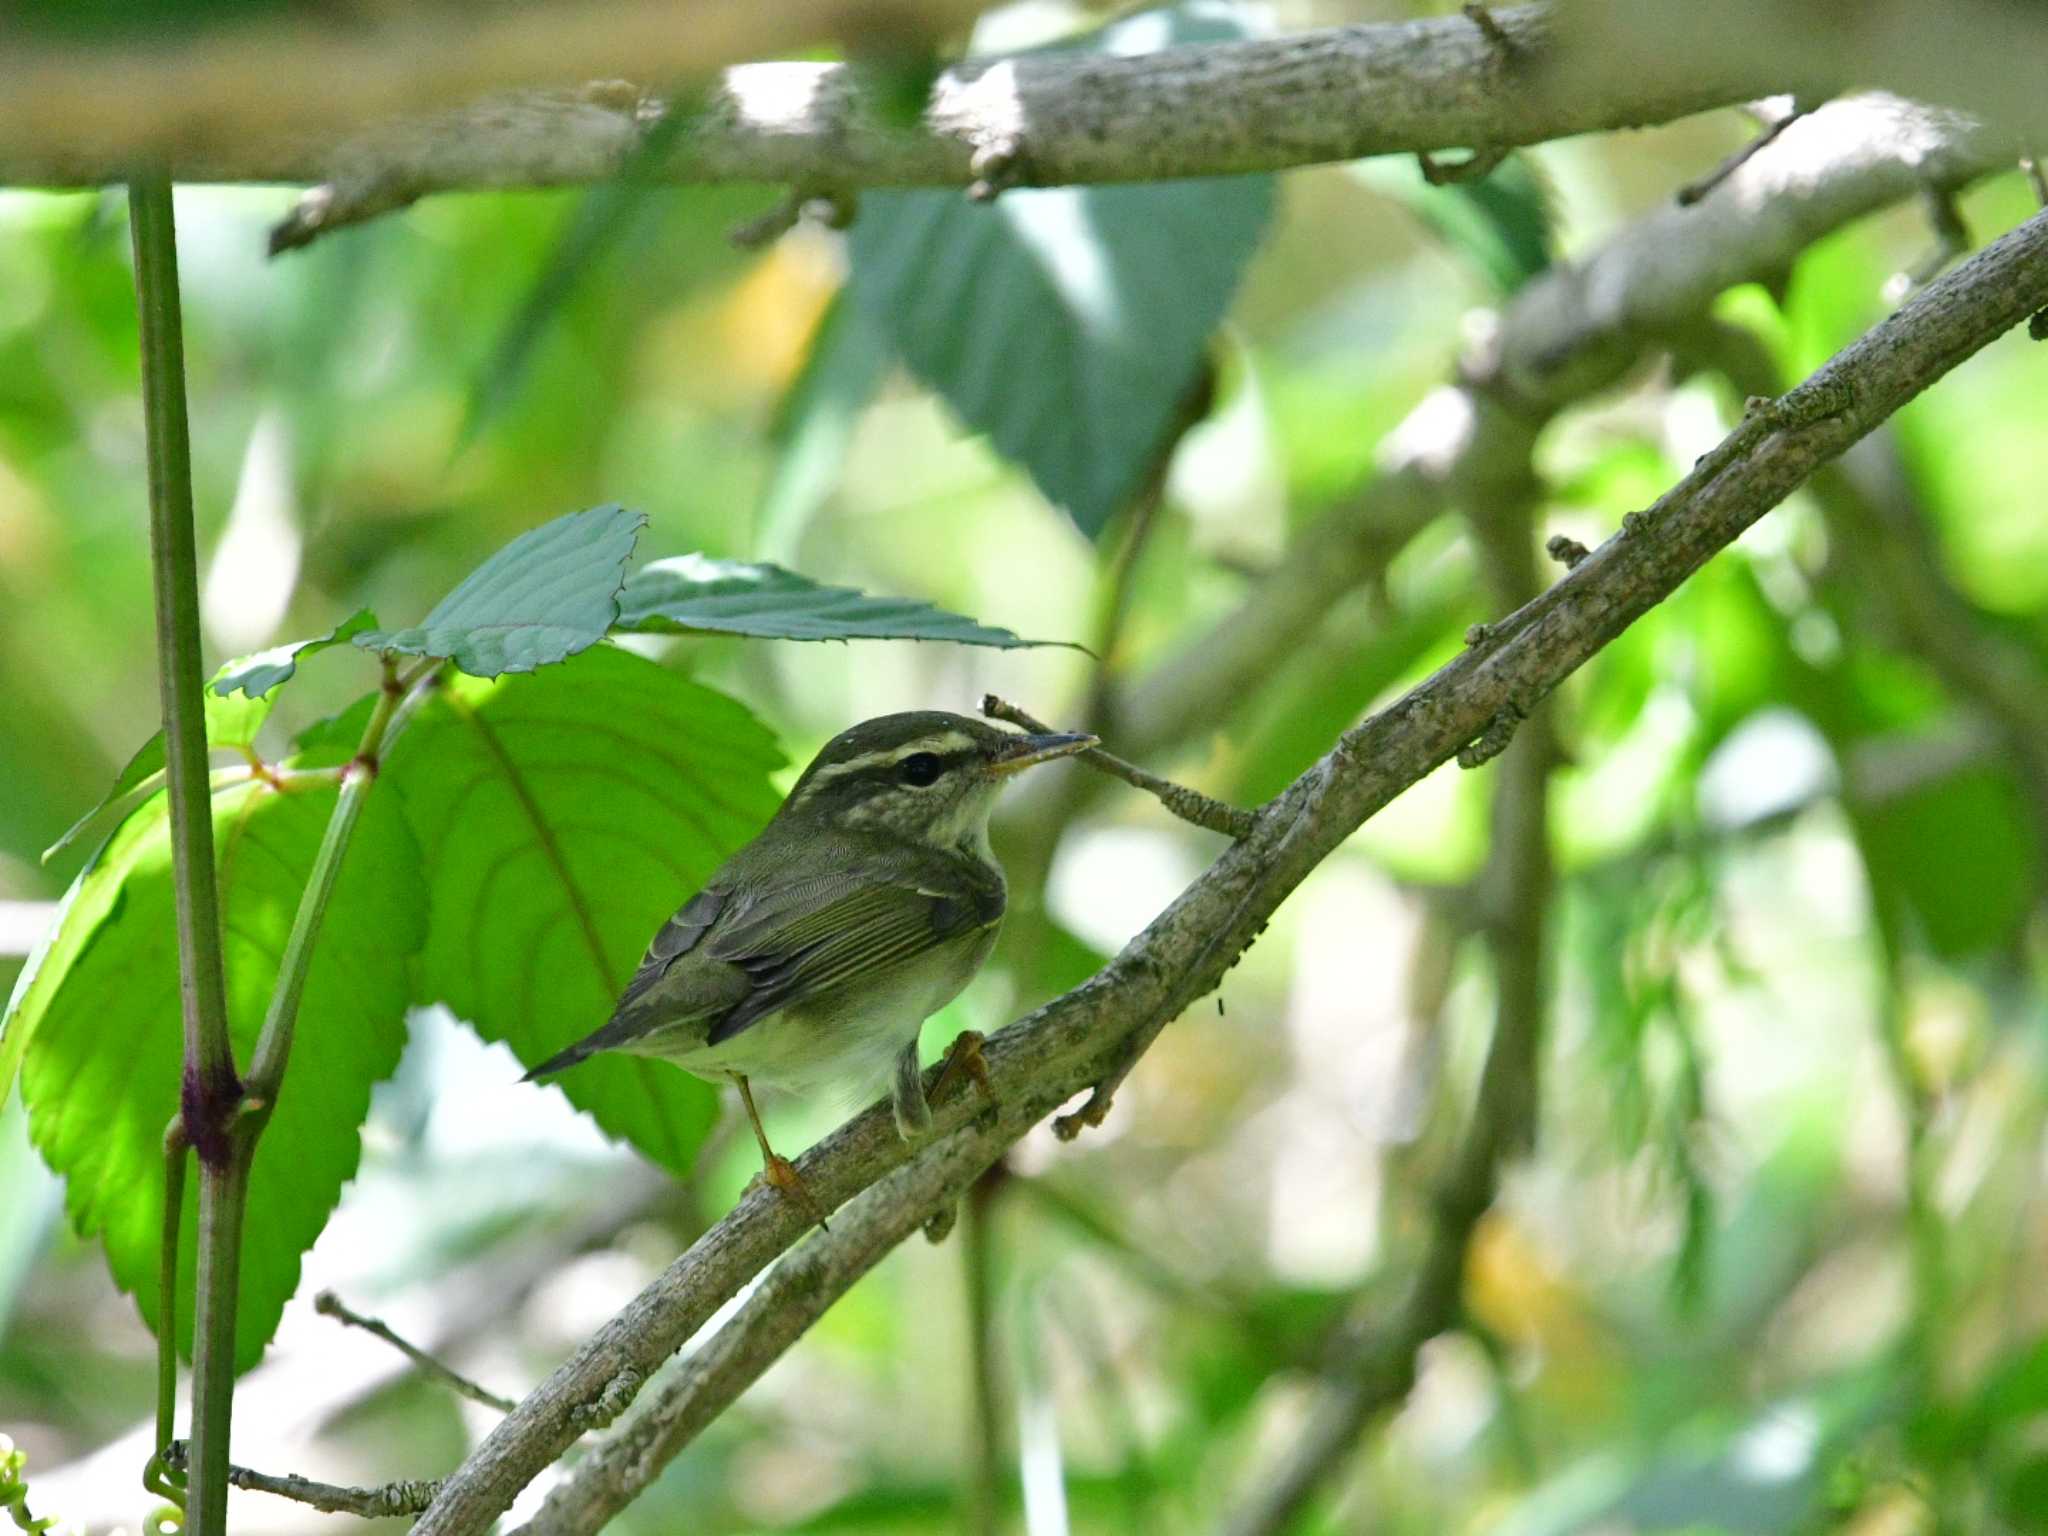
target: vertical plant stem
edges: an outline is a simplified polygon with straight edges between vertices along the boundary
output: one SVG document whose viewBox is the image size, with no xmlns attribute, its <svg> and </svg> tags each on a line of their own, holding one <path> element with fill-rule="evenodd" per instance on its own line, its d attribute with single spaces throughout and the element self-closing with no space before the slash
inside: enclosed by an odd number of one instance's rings
<svg viewBox="0 0 2048 1536">
<path fill-rule="evenodd" d="M 175 1437 L 175 1402 L 177 1379 L 176 1342 L 176 1308 L 180 1221 L 188 1148 L 181 1120 L 174 1118 L 168 1125 L 164 1136 L 166 1214 L 162 1226 L 159 1274 L 156 1429 L 153 1451 L 161 1455 Z"/>
<path fill-rule="evenodd" d="M 226 1021 L 213 851 L 207 746 L 203 713 L 196 561 L 178 276 L 170 188 L 166 179 L 155 177 L 133 183 L 130 199 L 147 443 L 148 487 L 161 711 L 164 722 L 181 965 L 181 994 L 187 1064 L 213 1083 L 234 1078 Z"/>
<path fill-rule="evenodd" d="M 991 1179 L 1001 1179 L 1000 1165 L 973 1185 L 961 1203 L 960 1247 L 965 1275 L 971 1387 L 970 1452 L 974 1462 L 969 1470 L 966 1531 L 972 1536 L 996 1536 L 999 1519 L 1002 1471 L 993 1312 L 995 1281 L 990 1223 L 993 1215 Z"/>
<path fill-rule="evenodd" d="M 220 1536 L 225 1526 L 235 1300 L 240 1215 L 234 1152 L 226 1127 L 241 1095 L 227 1029 L 204 716 L 194 526 L 172 194 L 168 179 L 158 173 L 131 182 L 130 201 L 147 445 L 153 582 L 177 903 L 182 1007 L 185 1043 L 181 1104 L 185 1134 L 202 1163 L 191 1443 L 191 1527 L 196 1536 Z M 176 1243 L 176 1206 L 165 1216 L 168 1243 Z"/>
</svg>

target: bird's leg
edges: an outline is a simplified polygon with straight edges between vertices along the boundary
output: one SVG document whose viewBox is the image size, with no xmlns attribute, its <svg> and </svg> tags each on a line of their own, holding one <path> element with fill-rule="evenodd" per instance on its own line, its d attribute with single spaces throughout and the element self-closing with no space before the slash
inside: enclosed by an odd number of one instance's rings
<svg viewBox="0 0 2048 1536">
<path fill-rule="evenodd" d="M 744 1074 L 732 1073 L 731 1077 L 736 1085 L 762 1155 L 763 1165 L 760 1177 L 805 1211 L 821 1229 L 829 1231 L 822 1208 L 811 1194 L 793 1164 L 775 1152 L 769 1142 L 751 1094 L 750 1086 Z"/>
<path fill-rule="evenodd" d="M 930 1096 L 931 1102 L 937 1102 L 952 1083 L 962 1076 L 972 1079 L 986 1102 L 993 1103 L 994 1098 L 986 1063 L 981 1050 L 986 1038 L 979 1031 L 963 1030 L 953 1041 L 946 1051 L 939 1077 L 935 1080 Z"/>
<path fill-rule="evenodd" d="M 914 1037 L 898 1056 L 891 1087 L 891 1102 L 898 1133 L 906 1143 L 915 1143 L 930 1131 L 931 1123 L 930 1109 L 922 1088 L 918 1043 Z"/>
</svg>

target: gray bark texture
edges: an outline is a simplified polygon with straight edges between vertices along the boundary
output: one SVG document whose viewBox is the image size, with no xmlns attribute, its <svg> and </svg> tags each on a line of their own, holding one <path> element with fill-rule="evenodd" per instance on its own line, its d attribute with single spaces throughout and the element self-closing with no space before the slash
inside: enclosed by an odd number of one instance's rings
<svg viewBox="0 0 2048 1536">
<path fill-rule="evenodd" d="M 727 69 L 689 124 L 642 173 L 675 182 L 783 182 L 807 192 L 844 193 L 870 186 L 1091 184 L 1271 171 L 1380 154 L 1468 147 L 1497 150 L 1576 134 L 1666 122 L 1699 111 L 1811 86 L 1779 60 L 1753 59 L 1710 70 L 1676 54 L 1587 84 L 1593 61 L 1574 71 L 1568 92 L 1547 6 L 1501 9 L 1493 32 L 1462 16 L 1328 28 L 1279 38 L 1181 46 L 1130 57 L 1066 50 L 963 60 L 936 78 L 922 114 L 904 122 L 876 105 L 861 64 L 759 63 Z M 583 70 L 548 88 L 455 97 L 444 110 L 387 121 L 396 88 L 351 102 L 348 72 L 324 78 L 313 122 L 283 115 L 278 79 L 246 93 L 225 89 L 232 59 L 206 72 L 205 114 L 172 112 L 163 93 L 195 86 L 140 76 L 117 93 L 85 93 L 82 80 L 0 67 L 0 183 L 83 186 L 115 178 L 140 155 L 159 158 L 177 180 L 310 183 L 316 187 L 274 240 L 288 247 L 442 190 L 575 184 L 617 175 L 669 109 L 629 50 L 617 68 L 642 83 L 582 83 L 597 59 L 568 54 Z"/>
</svg>

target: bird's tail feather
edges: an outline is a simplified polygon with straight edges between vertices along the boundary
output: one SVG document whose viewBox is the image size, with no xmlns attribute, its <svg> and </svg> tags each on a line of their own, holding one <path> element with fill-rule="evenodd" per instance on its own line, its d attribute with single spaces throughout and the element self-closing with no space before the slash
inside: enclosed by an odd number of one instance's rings
<svg viewBox="0 0 2048 1536">
<path fill-rule="evenodd" d="M 616 1014 L 606 1025 L 530 1069 L 522 1078 L 521 1082 L 529 1082 L 552 1076 L 578 1064 L 595 1054 L 619 1045 L 643 1032 L 643 1021 Z"/>
</svg>

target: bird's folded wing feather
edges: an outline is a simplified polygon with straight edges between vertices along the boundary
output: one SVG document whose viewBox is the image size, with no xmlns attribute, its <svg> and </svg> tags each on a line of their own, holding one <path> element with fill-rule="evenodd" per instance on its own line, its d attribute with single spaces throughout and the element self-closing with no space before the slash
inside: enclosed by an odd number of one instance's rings
<svg viewBox="0 0 2048 1536">
<path fill-rule="evenodd" d="M 999 889 L 977 890 L 977 882 L 966 870 L 944 869 L 921 872 L 912 884 L 838 878 L 829 892 L 820 881 L 767 894 L 740 922 L 713 931 L 704 951 L 708 957 L 741 967 L 752 983 L 752 991 L 712 1026 L 707 1044 L 725 1041 L 771 1013 L 893 970 L 973 928 L 986 925 L 1002 914 Z"/>
</svg>

